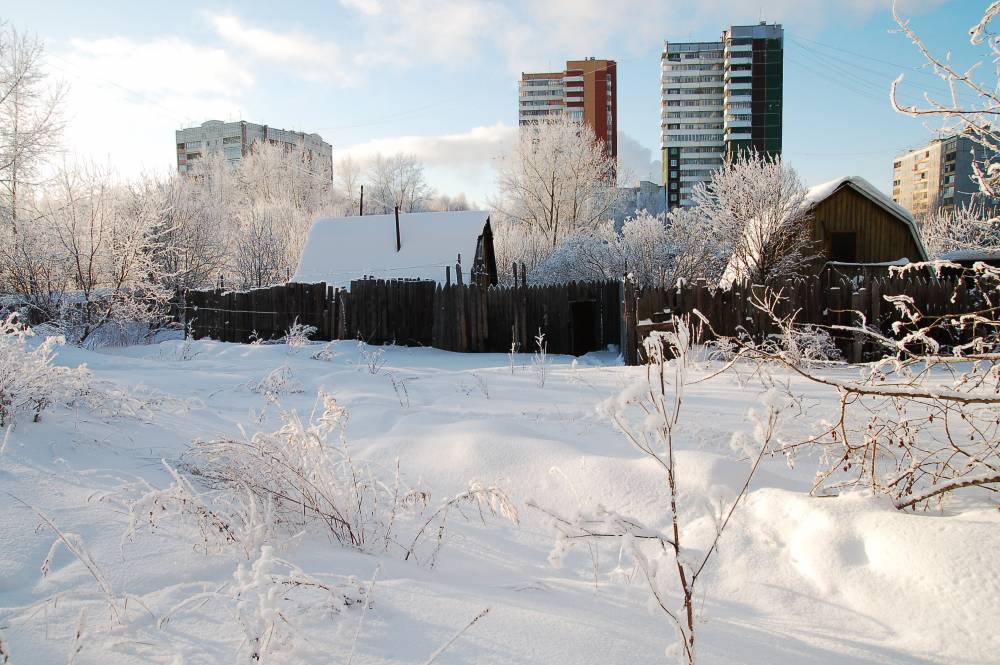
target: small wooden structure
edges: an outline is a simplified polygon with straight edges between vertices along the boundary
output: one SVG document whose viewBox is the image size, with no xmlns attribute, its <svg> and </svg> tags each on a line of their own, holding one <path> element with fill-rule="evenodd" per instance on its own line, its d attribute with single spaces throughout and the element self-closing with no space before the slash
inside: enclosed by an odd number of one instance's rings
<svg viewBox="0 0 1000 665">
<path fill-rule="evenodd" d="M 915 221 L 910 214 L 865 180 L 856 176 L 850 176 L 809 189 L 806 199 L 810 212 L 814 250 L 818 255 L 816 273 L 828 262 L 847 265 L 881 264 L 886 267 L 903 259 L 911 261 L 925 261 L 928 257 L 919 236 Z"/>
</svg>

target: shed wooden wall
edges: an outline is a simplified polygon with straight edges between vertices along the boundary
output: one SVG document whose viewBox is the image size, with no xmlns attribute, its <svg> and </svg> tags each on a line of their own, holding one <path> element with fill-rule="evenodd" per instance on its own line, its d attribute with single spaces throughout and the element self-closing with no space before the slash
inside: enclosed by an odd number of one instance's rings
<svg viewBox="0 0 1000 665">
<path fill-rule="evenodd" d="M 849 186 L 844 186 L 813 208 L 813 236 L 817 250 L 824 258 L 817 263 L 821 264 L 830 258 L 831 233 L 856 232 L 856 261 L 864 263 L 873 263 L 894 261 L 904 257 L 916 262 L 924 258 L 912 236 L 907 224 Z"/>
</svg>

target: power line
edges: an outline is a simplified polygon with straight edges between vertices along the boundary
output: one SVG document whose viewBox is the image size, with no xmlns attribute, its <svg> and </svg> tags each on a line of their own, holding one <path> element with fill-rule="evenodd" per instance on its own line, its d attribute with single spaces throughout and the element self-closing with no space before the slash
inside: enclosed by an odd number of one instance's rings
<svg viewBox="0 0 1000 665">
<path fill-rule="evenodd" d="M 935 79 L 940 80 L 938 76 L 921 67 L 917 67 L 910 65 L 905 65 L 869 56 L 850 50 L 827 44 L 811 39 L 793 34 L 790 38 L 797 41 L 807 41 L 822 47 L 835 50 L 855 57 L 891 66 L 898 69 L 906 69 Z"/>
<path fill-rule="evenodd" d="M 829 54 L 818 51 L 794 40 L 792 44 L 801 49 L 806 56 L 840 72 L 847 76 L 857 79 L 859 83 L 867 84 L 877 88 L 881 95 L 885 90 L 880 86 L 888 79 L 895 79 L 894 75 L 857 64 L 849 63 Z M 950 92 L 940 79 L 934 77 L 941 87 L 927 92 L 940 95 L 950 95 Z M 868 72 L 882 79 L 877 83 L 865 79 L 858 73 L 859 71 Z M 901 97 L 908 97 L 921 103 L 927 101 L 922 98 L 918 99 L 912 94 L 897 90 L 897 95 Z M 933 86 L 924 86 L 930 88 Z"/>
</svg>

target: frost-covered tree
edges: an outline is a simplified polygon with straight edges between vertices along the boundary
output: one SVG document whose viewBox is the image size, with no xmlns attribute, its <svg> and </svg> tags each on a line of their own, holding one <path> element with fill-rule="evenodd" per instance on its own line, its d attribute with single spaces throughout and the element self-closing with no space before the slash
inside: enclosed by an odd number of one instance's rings
<svg viewBox="0 0 1000 665">
<path fill-rule="evenodd" d="M 464 211 L 474 209 L 474 204 L 470 204 L 463 192 L 455 196 L 450 196 L 446 194 L 433 193 L 427 200 L 424 207 L 429 211 Z"/>
<path fill-rule="evenodd" d="M 364 172 L 362 165 L 350 155 L 346 155 L 334 164 L 333 181 L 339 203 L 338 214 L 342 216 L 351 216 L 361 214 L 361 204 L 362 188 L 365 183 Z M 370 200 L 366 202 L 370 210 Z"/>
<path fill-rule="evenodd" d="M 195 182 L 188 177 L 176 176 L 166 179 L 147 179 L 131 186 L 140 190 L 135 195 L 153 198 L 160 210 L 162 232 L 161 239 L 163 250 L 159 255 L 166 286 L 172 289 L 207 287 L 213 283 L 225 266 L 228 249 L 225 240 L 225 228 L 221 221 L 218 208 L 199 195 Z"/>
<path fill-rule="evenodd" d="M 558 119 L 522 127 L 519 139 L 511 151 L 502 157 L 499 168 L 499 198 L 493 206 L 504 221 L 524 227 L 523 234 L 544 239 L 549 248 L 555 248 L 560 241 L 583 229 L 593 229 L 610 216 L 610 212 L 621 195 L 615 184 L 616 163 L 608 154 L 589 126 L 577 123 L 565 116 Z"/>
<path fill-rule="evenodd" d="M 61 114 L 63 94 L 63 88 L 50 82 L 43 67 L 43 43 L 36 38 L 17 31 L 14 27 L 0 22 L 0 220 L 9 232 L 15 233 L 21 227 L 20 218 L 32 197 L 28 190 L 37 185 L 40 167 L 58 148 L 64 124 Z"/>
<path fill-rule="evenodd" d="M 958 251 L 966 251 L 978 254 L 989 251 L 1000 252 L 1000 221 L 981 206 L 965 206 L 950 210 L 937 210 L 932 212 L 923 219 L 920 228 L 921 238 L 930 258 L 938 258 L 947 253 Z"/>
<path fill-rule="evenodd" d="M 288 226 L 287 219 L 295 215 L 288 206 L 266 203 L 254 203 L 238 212 L 239 230 L 234 249 L 234 268 L 238 284 L 243 288 L 257 288 L 285 281 L 290 275 L 290 267 L 285 260 L 287 252 L 284 237 L 280 235 L 279 229 Z"/>
<path fill-rule="evenodd" d="M 507 286 L 513 284 L 513 264 L 517 263 L 519 272 L 522 264 L 527 272 L 534 271 L 553 251 L 544 234 L 536 228 L 499 218 L 491 222 L 494 234 L 494 249 L 497 263 L 499 284 Z"/>
<path fill-rule="evenodd" d="M 613 222 L 608 221 L 594 228 L 584 229 L 565 239 L 551 252 L 545 260 L 529 273 L 530 279 L 533 283 L 564 283 L 572 281 L 595 281 L 620 278 L 626 270 L 626 251 L 621 237 L 614 228 Z"/>
<path fill-rule="evenodd" d="M 425 179 L 423 166 L 414 155 L 399 153 L 387 156 L 379 153 L 374 158 L 368 168 L 365 192 L 366 211 L 370 200 L 371 212 L 385 214 L 393 212 L 397 206 L 401 212 L 413 212 L 421 210 L 431 194 L 431 190 Z"/>
<path fill-rule="evenodd" d="M 532 281 L 546 283 L 614 279 L 630 272 L 640 286 L 659 287 L 672 285 L 679 279 L 718 278 L 720 261 L 708 222 L 694 210 L 675 209 L 665 219 L 642 211 L 634 217 L 626 219 L 619 232 L 612 222 L 606 222 L 594 229 L 583 230 L 565 240 L 530 274 Z"/>
<path fill-rule="evenodd" d="M 806 190 L 794 170 L 784 164 L 779 157 L 763 155 L 754 151 L 742 155 L 718 168 L 709 182 L 696 184 L 692 197 L 699 213 L 718 236 L 721 251 L 728 255 L 728 263 L 722 278 L 723 282 L 747 281 L 761 283 L 772 277 L 800 272 L 812 261 L 814 252 L 810 242 L 809 214 L 805 201 Z"/>
<path fill-rule="evenodd" d="M 59 325 L 69 341 L 81 344 L 117 340 L 154 328 L 161 322 L 170 293 L 162 287 L 165 281 L 159 256 L 162 251 L 161 209 L 154 198 L 140 196 L 139 191 L 120 186 L 109 173 L 95 167 L 62 167 L 44 190 L 31 231 L 32 245 L 23 244 L 18 257 L 26 266 L 47 263 L 47 272 L 32 271 L 48 280 L 44 285 L 27 278 L 9 283 L 21 289 L 15 292 L 29 302 L 43 303 L 46 289 L 54 289 L 44 315 Z"/>
</svg>

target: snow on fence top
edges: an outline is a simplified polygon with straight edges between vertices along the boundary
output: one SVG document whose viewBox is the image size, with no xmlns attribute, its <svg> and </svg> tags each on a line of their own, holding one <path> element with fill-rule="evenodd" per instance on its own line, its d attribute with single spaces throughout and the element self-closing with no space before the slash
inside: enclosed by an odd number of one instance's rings
<svg viewBox="0 0 1000 665">
<path fill-rule="evenodd" d="M 464 272 L 472 269 L 478 239 L 490 217 L 486 211 L 399 213 L 400 247 L 397 252 L 395 214 L 357 216 L 341 218 L 322 218 L 315 221 L 309 232 L 293 281 L 301 283 L 325 282 L 330 286 L 348 287 L 351 280 L 360 279 L 367 275 L 382 279 L 407 278 L 427 279 L 443 283 L 445 279 L 445 266 L 453 266 L 461 253 Z"/>
</svg>

